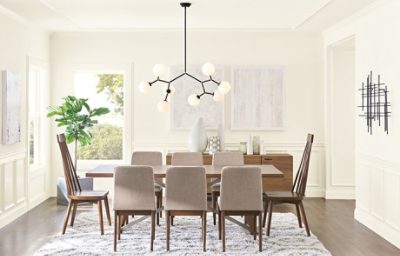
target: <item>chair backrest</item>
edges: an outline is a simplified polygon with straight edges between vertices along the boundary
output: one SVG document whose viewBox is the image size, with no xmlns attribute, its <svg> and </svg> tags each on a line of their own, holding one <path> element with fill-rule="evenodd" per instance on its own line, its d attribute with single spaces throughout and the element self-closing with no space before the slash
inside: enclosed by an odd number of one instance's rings
<svg viewBox="0 0 400 256">
<path fill-rule="evenodd" d="M 262 202 L 262 180 L 261 169 L 258 167 L 244 166 L 242 167 L 225 167 L 222 169 L 222 173 L 220 193 L 220 209 L 227 211 L 262 211 L 263 207 Z"/>
<path fill-rule="evenodd" d="M 82 190 L 80 185 L 78 179 L 74 165 L 70 155 L 65 136 L 64 134 L 57 134 L 57 139 L 60 149 L 63 162 L 64 173 L 66 184 L 68 196 L 74 195 L 80 193 Z"/>
<path fill-rule="evenodd" d="M 207 194 L 206 173 L 204 167 L 185 167 L 171 167 L 167 169 L 166 176 L 166 195 L 165 210 L 187 210 L 198 211 L 207 210 Z"/>
<path fill-rule="evenodd" d="M 156 208 L 155 200 L 154 179 L 153 168 L 148 166 L 119 166 L 115 168 L 114 179 L 114 210 L 155 210 Z"/>
<path fill-rule="evenodd" d="M 307 142 L 305 147 L 300 165 L 292 188 L 292 192 L 295 192 L 301 195 L 301 196 L 305 196 L 305 192 L 307 183 L 309 166 L 310 158 L 312 147 L 314 136 L 313 134 L 308 134 L 307 137 Z"/>
<path fill-rule="evenodd" d="M 239 166 L 244 165 L 244 158 L 243 153 L 239 152 L 216 152 L 213 154 L 212 165 L 215 166 Z"/>
<path fill-rule="evenodd" d="M 177 152 L 172 154 L 171 164 L 175 166 L 199 166 L 203 165 L 203 158 L 202 153 L 196 152 Z"/>
<path fill-rule="evenodd" d="M 134 165 L 142 165 L 153 166 L 162 165 L 162 154 L 161 152 L 151 151 L 135 151 L 137 152 L 133 152 L 131 159 L 131 164 Z"/>
</svg>

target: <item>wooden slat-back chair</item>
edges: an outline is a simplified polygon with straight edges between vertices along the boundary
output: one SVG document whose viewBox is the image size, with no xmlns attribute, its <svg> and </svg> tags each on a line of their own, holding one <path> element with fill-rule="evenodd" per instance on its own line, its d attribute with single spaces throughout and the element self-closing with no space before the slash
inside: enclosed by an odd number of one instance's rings
<svg viewBox="0 0 400 256">
<path fill-rule="evenodd" d="M 265 194 L 264 215 L 263 226 L 265 226 L 267 214 L 268 213 L 267 235 L 269 236 L 271 224 L 272 213 L 274 204 L 286 203 L 293 204 L 296 206 L 297 215 L 298 219 L 299 227 L 302 227 L 302 222 L 301 218 L 303 218 L 304 223 L 306 230 L 308 236 L 310 236 L 310 232 L 304 208 L 302 201 L 305 196 L 305 194 L 307 183 L 309 167 L 311 151 L 313 142 L 314 136 L 313 134 L 308 134 L 307 141 L 303 154 L 299 168 L 291 191 L 280 191 L 268 192 Z"/>
<path fill-rule="evenodd" d="M 76 172 L 75 167 L 72 160 L 66 143 L 66 139 L 64 134 L 57 135 L 57 139 L 60 149 L 63 162 L 64 173 L 69 201 L 69 203 L 63 227 L 62 234 L 65 234 L 66 229 L 72 210 L 72 215 L 70 221 L 70 225 L 73 226 L 75 218 L 77 207 L 79 203 L 85 202 L 98 203 L 99 219 L 101 235 L 105 233 L 104 232 L 102 210 L 102 201 L 104 200 L 108 222 L 111 227 L 111 220 L 109 207 L 108 200 L 108 191 L 88 191 L 82 190 Z"/>
</svg>

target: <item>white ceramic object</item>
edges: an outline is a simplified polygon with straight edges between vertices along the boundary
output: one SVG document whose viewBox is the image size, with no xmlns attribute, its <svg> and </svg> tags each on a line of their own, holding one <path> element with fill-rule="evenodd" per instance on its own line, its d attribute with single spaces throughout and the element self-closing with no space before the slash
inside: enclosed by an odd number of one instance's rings
<svg viewBox="0 0 400 256">
<path fill-rule="evenodd" d="M 254 136 L 253 139 L 253 154 L 258 155 L 260 154 L 260 136 Z"/>
<path fill-rule="evenodd" d="M 217 135 L 220 139 L 220 149 L 222 152 L 225 151 L 225 143 L 224 130 L 224 126 L 221 124 L 218 125 L 218 130 Z"/>
<path fill-rule="evenodd" d="M 251 135 L 249 135 L 247 143 L 247 155 L 253 155 L 253 140 Z"/>
<path fill-rule="evenodd" d="M 195 123 L 191 129 L 189 134 L 188 143 L 189 151 L 192 152 L 204 152 L 206 149 L 208 140 L 203 120 L 202 118 L 198 118 Z"/>
</svg>

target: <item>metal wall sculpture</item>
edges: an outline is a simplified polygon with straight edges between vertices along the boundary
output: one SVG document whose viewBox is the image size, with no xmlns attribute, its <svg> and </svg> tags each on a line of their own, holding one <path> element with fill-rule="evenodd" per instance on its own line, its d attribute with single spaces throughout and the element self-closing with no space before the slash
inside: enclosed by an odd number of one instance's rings
<svg viewBox="0 0 400 256">
<path fill-rule="evenodd" d="M 366 119 L 368 132 L 372 135 L 373 129 L 373 123 L 377 122 L 379 126 L 383 125 L 385 131 L 388 135 L 388 123 L 391 112 L 390 113 L 389 107 L 391 106 L 388 100 L 388 92 L 387 86 L 383 83 L 381 81 L 380 75 L 377 76 L 377 82 L 373 82 L 373 76 L 371 70 L 368 76 L 366 82 L 362 82 L 362 87 L 358 90 L 361 91 L 361 97 L 362 103 L 360 107 L 363 113 L 360 116 Z"/>
</svg>

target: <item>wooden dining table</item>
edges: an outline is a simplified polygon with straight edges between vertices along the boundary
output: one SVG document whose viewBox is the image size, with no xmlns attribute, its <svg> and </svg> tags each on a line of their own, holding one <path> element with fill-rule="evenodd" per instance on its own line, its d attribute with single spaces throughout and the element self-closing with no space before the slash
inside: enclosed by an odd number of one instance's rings
<svg viewBox="0 0 400 256">
<path fill-rule="evenodd" d="M 112 178 L 114 174 L 114 170 L 117 165 L 99 165 L 94 168 L 86 172 L 86 177 L 99 178 Z M 261 169 L 262 177 L 283 177 L 283 173 L 279 170 L 273 165 L 267 165 L 244 165 L 247 167 L 257 167 Z M 220 178 L 221 176 L 222 166 L 203 165 L 206 171 L 206 178 Z M 152 166 L 154 171 L 154 178 L 165 178 L 167 169 L 172 165 L 160 165 L 156 166 Z"/>
<path fill-rule="evenodd" d="M 112 178 L 114 175 L 114 170 L 116 166 L 122 166 L 120 165 L 105 165 L 99 165 L 92 169 L 86 172 L 86 177 L 99 178 Z M 216 183 L 220 182 L 221 174 L 223 166 L 202 165 L 206 171 L 206 178 L 214 178 L 207 184 L 209 187 Z M 273 165 L 244 165 L 247 167 L 257 167 L 261 169 L 261 174 L 263 178 L 268 177 L 283 177 L 283 173 Z M 253 223 L 252 219 L 248 216 L 245 216 L 245 222 L 243 223 L 231 217 L 227 216 L 226 219 L 248 230 L 252 234 L 257 230 Z M 167 170 L 172 165 L 160 165 L 156 166 L 152 166 L 154 171 L 154 178 L 165 178 Z M 140 222 L 146 218 L 145 216 L 129 224 L 131 225 Z M 154 181 L 164 188 L 165 184 L 159 180 Z M 209 211 L 216 212 L 216 209 L 209 208 Z"/>
</svg>

